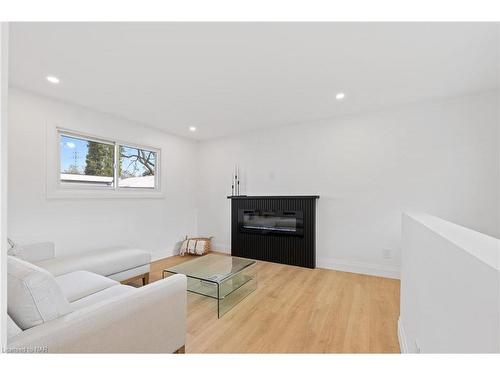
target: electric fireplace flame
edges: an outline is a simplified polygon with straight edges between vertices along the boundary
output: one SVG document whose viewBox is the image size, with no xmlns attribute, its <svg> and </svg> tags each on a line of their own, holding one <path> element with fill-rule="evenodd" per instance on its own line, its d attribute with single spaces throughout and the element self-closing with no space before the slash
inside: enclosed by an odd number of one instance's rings
<svg viewBox="0 0 500 375">
<path fill-rule="evenodd" d="M 243 209 L 239 211 L 238 220 L 239 230 L 246 233 L 286 235 L 299 236 L 303 236 L 303 211 L 275 211 L 247 210 Z"/>
</svg>

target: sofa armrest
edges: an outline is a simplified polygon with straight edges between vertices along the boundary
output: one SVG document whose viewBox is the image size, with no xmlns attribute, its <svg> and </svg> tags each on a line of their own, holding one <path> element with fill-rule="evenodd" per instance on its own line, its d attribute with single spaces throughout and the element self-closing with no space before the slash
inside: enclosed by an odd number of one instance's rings
<svg viewBox="0 0 500 375">
<path fill-rule="evenodd" d="M 31 348 L 56 353 L 171 353 L 185 345 L 186 325 L 186 289 L 187 283 L 185 275 L 175 275 L 140 288 L 128 295 L 120 296 L 111 299 L 68 314 L 62 317 L 27 330 L 12 338 L 8 343 L 9 351 L 24 350 Z"/>
<path fill-rule="evenodd" d="M 24 245 L 21 246 L 22 250 L 22 255 L 25 260 L 32 263 L 41 261 L 51 259 L 55 257 L 55 244 L 52 242 L 42 242 L 40 243 L 36 243 Z"/>
</svg>

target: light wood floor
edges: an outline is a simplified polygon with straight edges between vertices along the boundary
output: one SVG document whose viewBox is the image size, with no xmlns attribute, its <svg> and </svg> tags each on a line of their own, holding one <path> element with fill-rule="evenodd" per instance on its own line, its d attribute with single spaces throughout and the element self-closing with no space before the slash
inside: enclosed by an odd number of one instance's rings
<svg viewBox="0 0 500 375">
<path fill-rule="evenodd" d="M 216 300 L 188 293 L 188 312 L 186 353 L 399 353 L 397 334 L 397 321 L 399 314 L 399 281 L 391 279 L 320 269 L 314 270 L 266 262 L 257 261 L 258 288 L 221 318 L 217 319 Z M 192 259 L 190 256 L 175 256 L 152 263 L 151 282 L 161 279 L 161 269 Z"/>
</svg>

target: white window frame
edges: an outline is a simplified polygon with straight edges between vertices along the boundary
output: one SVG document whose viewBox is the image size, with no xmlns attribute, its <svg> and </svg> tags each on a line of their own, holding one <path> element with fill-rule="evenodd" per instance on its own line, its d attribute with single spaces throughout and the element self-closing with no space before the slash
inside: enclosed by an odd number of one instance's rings
<svg viewBox="0 0 500 375">
<path fill-rule="evenodd" d="M 68 198 L 164 198 L 162 187 L 161 180 L 162 155 L 160 148 L 142 144 L 115 139 L 110 137 L 95 135 L 55 126 L 54 142 L 47 142 L 47 199 Z M 61 145 L 60 147 L 61 136 L 65 136 L 107 144 L 113 145 L 114 149 L 114 175 L 113 186 L 97 185 L 81 183 L 66 183 L 62 181 L 60 177 L 61 173 Z M 155 170 L 155 188 L 143 187 L 119 187 L 119 164 L 118 159 L 120 146 L 140 149 L 156 153 Z M 54 134 L 51 130 L 48 134 Z"/>
<path fill-rule="evenodd" d="M 130 190 L 136 189 L 142 191 L 158 191 L 160 182 L 159 176 L 160 154 L 160 150 L 156 148 L 135 144 L 127 142 L 117 142 L 115 146 L 115 184 L 117 189 L 121 189 Z M 142 187 L 144 188 L 124 187 L 119 187 L 119 177 L 120 173 L 118 160 L 119 156 L 119 149 L 121 146 L 129 148 L 133 148 L 148 151 L 154 152 L 156 154 L 155 161 L 155 172 L 154 176 L 155 186 L 154 188 Z"/>
<path fill-rule="evenodd" d="M 115 190 L 117 181 L 116 177 L 117 167 L 116 159 L 117 155 L 116 150 L 117 147 L 115 142 L 110 141 L 95 137 L 71 132 L 64 130 L 58 129 L 57 134 L 57 143 L 59 147 L 57 149 L 57 155 L 58 169 L 57 180 L 58 188 L 63 189 L 96 189 L 100 190 L 104 189 L 109 190 Z M 106 144 L 113 146 L 114 150 L 114 163 L 113 168 L 114 172 L 113 179 L 113 186 L 103 186 L 74 182 L 76 183 L 68 183 L 61 181 L 60 174 L 61 176 L 61 151 L 60 142 L 62 136 L 101 143 Z"/>
</svg>

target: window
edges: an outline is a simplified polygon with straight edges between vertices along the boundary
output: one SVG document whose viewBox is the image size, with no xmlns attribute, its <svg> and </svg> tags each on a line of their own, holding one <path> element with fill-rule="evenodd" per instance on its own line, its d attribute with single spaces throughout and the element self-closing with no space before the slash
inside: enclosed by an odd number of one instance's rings
<svg viewBox="0 0 500 375">
<path fill-rule="evenodd" d="M 69 135 L 61 134 L 60 141 L 60 181 L 65 183 L 76 184 L 74 183 L 92 185 L 114 186 L 114 145 L 109 143 L 100 142 L 82 138 L 77 138 Z"/>
<path fill-rule="evenodd" d="M 111 189 L 133 188 L 138 189 L 157 189 L 158 151 L 145 148 L 132 146 L 110 141 L 72 134 L 60 131 L 59 136 L 60 149 L 59 158 L 60 168 L 59 181 L 65 187 L 105 187 Z"/>
<path fill-rule="evenodd" d="M 137 148 L 119 145 L 119 150 L 120 159 L 119 174 L 120 172 L 118 186 L 125 188 L 155 188 L 156 162 L 156 152 Z"/>
</svg>

